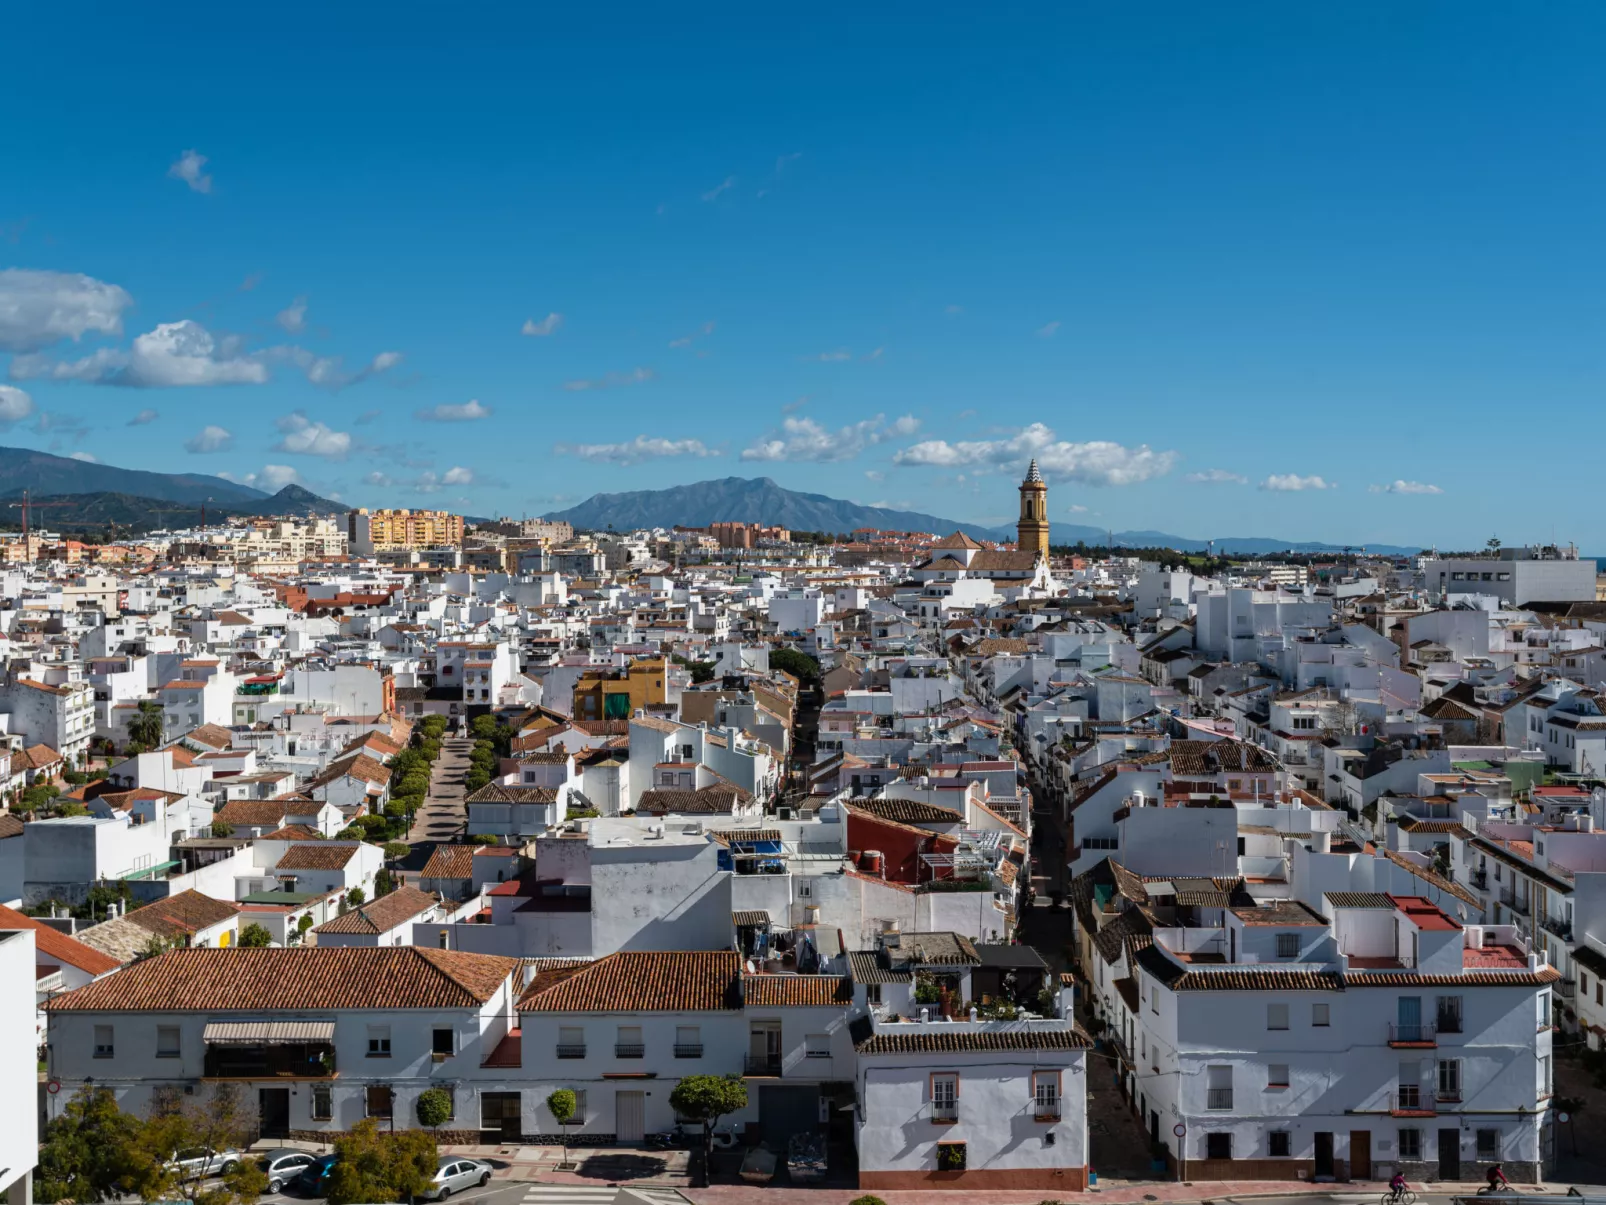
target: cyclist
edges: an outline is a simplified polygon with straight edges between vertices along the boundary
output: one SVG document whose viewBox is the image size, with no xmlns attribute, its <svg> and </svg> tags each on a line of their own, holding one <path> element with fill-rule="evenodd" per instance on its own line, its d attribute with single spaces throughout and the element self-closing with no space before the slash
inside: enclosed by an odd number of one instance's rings
<svg viewBox="0 0 1606 1205">
<path fill-rule="evenodd" d="M 1504 1174 L 1501 1163 L 1496 1163 L 1489 1168 L 1486 1175 L 1487 1183 L 1487 1191 L 1491 1192 L 1504 1191 L 1510 1191 L 1511 1187 L 1509 1182 Z"/>
<path fill-rule="evenodd" d="M 1403 1197 L 1407 1189 L 1407 1182 L 1402 1172 L 1396 1171 L 1389 1183 L 1390 1191 L 1389 1198 L 1396 1201 Z"/>
</svg>

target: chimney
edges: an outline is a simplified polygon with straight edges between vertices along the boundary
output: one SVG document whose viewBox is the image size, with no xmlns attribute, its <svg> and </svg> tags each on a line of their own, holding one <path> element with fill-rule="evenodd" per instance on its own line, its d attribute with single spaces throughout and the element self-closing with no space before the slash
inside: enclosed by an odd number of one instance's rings
<svg viewBox="0 0 1606 1205">
<path fill-rule="evenodd" d="M 1311 851 L 1315 853 L 1329 853 L 1331 849 L 1331 833 L 1327 830 L 1313 830 L 1311 844 Z"/>
</svg>

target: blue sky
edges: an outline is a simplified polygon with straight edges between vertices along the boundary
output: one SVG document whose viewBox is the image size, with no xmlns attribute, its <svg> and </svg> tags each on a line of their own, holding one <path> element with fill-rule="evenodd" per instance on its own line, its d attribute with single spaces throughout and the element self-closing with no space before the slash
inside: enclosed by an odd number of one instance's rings
<svg viewBox="0 0 1606 1205">
<path fill-rule="evenodd" d="M 1159 4 L 752 6 L 188 6 L 28 6 L 9 17 L 12 118 L 0 130 L 0 441 L 163 471 L 217 472 L 272 488 L 290 478 L 351 502 L 539 514 L 599 492 L 767 474 L 786 486 L 975 520 L 1008 520 L 1027 456 L 1044 460 L 1054 520 L 1179 533 L 1455 545 L 1556 538 L 1606 550 L 1606 512 L 1533 482 L 1593 484 L 1606 418 L 1601 398 L 1606 9 L 1588 3 L 1525 6 L 1461 3 Z"/>
</svg>

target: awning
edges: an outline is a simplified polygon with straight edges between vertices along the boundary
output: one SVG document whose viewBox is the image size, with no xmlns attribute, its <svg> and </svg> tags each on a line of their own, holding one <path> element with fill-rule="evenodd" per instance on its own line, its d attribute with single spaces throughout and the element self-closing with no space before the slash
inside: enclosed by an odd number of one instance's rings
<svg viewBox="0 0 1606 1205">
<path fill-rule="evenodd" d="M 244 1045 L 287 1044 L 309 1042 L 332 1042 L 336 1024 L 332 1021 L 252 1021 L 248 1022 L 213 1022 L 206 1025 L 203 1034 L 203 1041 L 212 1044 L 237 1044 Z"/>
</svg>

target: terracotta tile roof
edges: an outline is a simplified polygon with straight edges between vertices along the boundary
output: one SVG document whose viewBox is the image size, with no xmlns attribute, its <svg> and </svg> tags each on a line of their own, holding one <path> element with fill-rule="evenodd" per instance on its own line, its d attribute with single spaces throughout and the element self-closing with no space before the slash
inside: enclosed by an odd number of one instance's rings
<svg viewBox="0 0 1606 1205">
<path fill-rule="evenodd" d="M 1136 964 L 1172 991 L 1209 990 L 1236 991 L 1343 991 L 1346 979 L 1339 972 L 1322 969 L 1302 969 L 1295 966 L 1261 967 L 1240 970 L 1194 971 L 1178 965 L 1152 945 L 1136 953 Z"/>
<path fill-rule="evenodd" d="M 628 736 L 631 721 L 619 719 L 613 720 L 570 720 L 570 727 L 586 735 L 596 737 Z"/>
<path fill-rule="evenodd" d="M 767 828 L 740 828 L 711 831 L 707 834 L 714 840 L 725 845 L 747 843 L 781 843 L 783 839 L 780 830 Z"/>
<path fill-rule="evenodd" d="M 339 756 L 344 757 L 362 751 L 371 751 L 379 758 L 392 757 L 400 753 L 403 747 L 378 733 L 370 732 L 353 740 L 341 752 Z"/>
<path fill-rule="evenodd" d="M 420 878 L 453 879 L 468 879 L 472 877 L 472 859 L 475 846 L 444 844 L 435 847 L 421 872 Z"/>
<path fill-rule="evenodd" d="M 0 815 L 0 839 L 4 839 L 23 835 L 25 826 L 23 820 L 8 812 Z"/>
<path fill-rule="evenodd" d="M 372 784 L 383 784 L 388 782 L 391 776 L 389 769 L 378 761 L 360 753 L 332 763 L 308 784 L 308 788 L 325 785 L 341 777 L 350 777 Z"/>
<path fill-rule="evenodd" d="M 275 871 L 310 870 L 336 870 L 344 868 L 356 853 L 359 843 L 316 840 L 296 843 L 288 848 L 274 867 Z"/>
<path fill-rule="evenodd" d="M 1331 891 L 1323 893 L 1329 906 L 1347 908 L 1386 909 L 1392 911 L 1396 905 L 1393 900 L 1387 893 L 1377 892 Z"/>
<path fill-rule="evenodd" d="M 184 734 L 181 739 L 204 745 L 213 750 L 222 750 L 232 748 L 232 734 L 228 728 L 208 723 L 200 726 Z"/>
<path fill-rule="evenodd" d="M 522 1030 L 515 1026 L 502 1038 L 488 1057 L 481 1063 L 481 1067 L 494 1068 L 518 1068 L 522 1066 Z"/>
<path fill-rule="evenodd" d="M 215 819 L 228 824 L 243 827 L 258 827 L 281 824 L 285 815 L 291 810 L 283 798 L 263 800 L 239 799 L 229 801 L 215 813 Z"/>
<path fill-rule="evenodd" d="M 50 1000 L 47 1009 L 70 1011 L 251 1011 L 325 1009 L 478 1008 L 492 998 L 518 964 L 516 959 L 404 946 L 400 947 L 311 947 L 231 949 L 200 948 L 177 950 L 137 962 L 114 975 Z"/>
<path fill-rule="evenodd" d="M 844 977 L 817 975 L 744 975 L 741 982 L 743 998 L 748 1007 L 810 1006 L 815 1007 L 840 1006 L 852 1002 L 852 980 Z"/>
<path fill-rule="evenodd" d="M 191 889 L 141 907 L 126 914 L 128 920 L 152 932 L 166 937 L 187 936 L 207 927 L 228 920 L 239 911 L 238 905 L 216 899 Z"/>
<path fill-rule="evenodd" d="M 956 810 L 913 799 L 863 799 L 852 801 L 852 807 L 883 819 L 905 823 L 934 822 L 963 823 L 963 816 Z"/>
<path fill-rule="evenodd" d="M 697 790 L 651 789 L 643 792 L 637 806 L 637 812 L 656 815 L 668 812 L 712 814 L 730 814 L 743 797 L 752 798 L 748 793 L 733 785 L 714 784 Z"/>
<path fill-rule="evenodd" d="M 1474 909 L 1481 909 L 1482 905 L 1477 898 L 1467 889 L 1391 850 L 1381 850 L 1382 855 L 1395 864 L 1427 883 L 1454 896 Z"/>
<path fill-rule="evenodd" d="M 913 979 L 913 971 L 894 970 L 887 966 L 880 952 L 875 950 L 849 952 L 848 958 L 851 978 L 858 984 L 910 983 Z"/>
<path fill-rule="evenodd" d="M 733 951 L 652 952 L 628 951 L 616 953 L 569 974 L 556 985 L 543 986 L 538 979 L 518 1002 L 520 1011 L 626 1012 L 736 1010 L 742 1007 L 740 984 L 741 957 Z"/>
<path fill-rule="evenodd" d="M 555 803 L 557 796 L 557 788 L 504 784 L 492 781 L 469 796 L 465 799 L 466 804 L 485 803 L 513 803 L 540 804 Z"/>
<path fill-rule="evenodd" d="M 317 831 L 303 824 L 291 824 L 262 835 L 263 840 L 273 840 L 306 841 L 319 839 L 320 835 Z"/>
<path fill-rule="evenodd" d="M 1092 1044 L 1088 1036 L 1073 1028 L 1065 1028 L 971 1032 L 947 1032 L 945 1026 L 933 1022 L 911 1033 L 874 1032 L 862 1040 L 854 1041 L 859 1054 L 915 1054 L 984 1051 L 1074 1050 L 1090 1048 Z"/>
<path fill-rule="evenodd" d="M 19 912 L 0 905 L 0 929 L 10 930 L 33 929 L 37 947 L 40 958 L 56 963 L 69 965 L 90 975 L 101 975 L 117 969 L 121 962 L 99 950 Z"/>
<path fill-rule="evenodd" d="M 410 886 L 403 886 L 377 899 L 354 908 L 313 928 L 314 933 L 336 933 L 378 935 L 393 929 L 437 905 L 437 897 Z"/>
<path fill-rule="evenodd" d="M 26 770 L 38 770 L 58 764 L 62 761 L 62 753 L 44 744 L 36 744 L 12 754 L 11 767 L 13 773 Z"/>
</svg>

